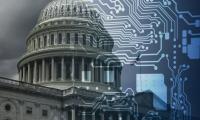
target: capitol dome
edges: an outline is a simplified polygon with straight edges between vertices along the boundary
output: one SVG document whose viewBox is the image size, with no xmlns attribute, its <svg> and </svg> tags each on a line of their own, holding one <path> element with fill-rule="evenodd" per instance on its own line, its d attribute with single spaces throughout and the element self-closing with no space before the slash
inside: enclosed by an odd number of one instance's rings
<svg viewBox="0 0 200 120">
<path fill-rule="evenodd" d="M 93 6 L 89 6 L 83 1 L 85 0 L 52 0 L 52 2 L 51 2 L 43 9 L 41 13 L 38 21 L 41 22 L 43 22 L 52 19 L 60 18 L 64 19 L 75 18 L 89 19 L 93 21 L 99 21 L 100 19 L 99 20 L 100 15 L 91 7 Z"/>
<path fill-rule="evenodd" d="M 18 63 L 18 68 L 19 72 L 20 80 L 26 82 L 59 89 L 67 89 L 73 86 L 80 88 L 84 88 L 88 90 L 92 90 L 104 92 L 109 91 L 117 91 L 121 86 L 120 80 L 121 72 L 121 64 L 116 56 L 112 54 L 112 49 L 114 45 L 114 42 L 104 27 L 101 21 L 99 14 L 90 6 L 81 0 L 52 0 L 41 12 L 38 22 L 27 37 L 26 46 L 26 53 L 22 57 Z M 104 53 L 108 53 L 107 55 Z"/>
</svg>

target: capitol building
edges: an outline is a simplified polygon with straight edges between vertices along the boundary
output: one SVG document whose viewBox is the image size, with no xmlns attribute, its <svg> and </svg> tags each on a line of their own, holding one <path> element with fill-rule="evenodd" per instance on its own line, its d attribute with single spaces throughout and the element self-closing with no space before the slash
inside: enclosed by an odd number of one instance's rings
<svg viewBox="0 0 200 120">
<path fill-rule="evenodd" d="M 122 66 L 119 59 L 112 52 L 114 41 L 104 27 L 99 13 L 91 6 L 81 0 L 52 0 L 41 12 L 37 23 L 28 36 L 26 42 L 26 53 L 22 56 L 17 65 L 19 73 L 19 81 L 0 78 L 0 120 L 141 120 L 149 120 L 152 118 L 156 120 L 161 120 L 160 114 L 167 114 L 161 110 L 156 109 L 154 102 L 160 98 L 155 97 L 153 93 L 149 92 L 140 93 L 136 94 L 124 93 L 121 90 L 121 74 Z"/>
</svg>

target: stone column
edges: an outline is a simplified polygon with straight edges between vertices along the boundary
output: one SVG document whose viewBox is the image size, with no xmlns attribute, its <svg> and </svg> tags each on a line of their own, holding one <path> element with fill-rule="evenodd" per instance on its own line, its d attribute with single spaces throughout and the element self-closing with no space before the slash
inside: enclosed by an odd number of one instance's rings
<svg viewBox="0 0 200 120">
<path fill-rule="evenodd" d="M 102 112 L 101 114 L 100 112 L 101 120 L 104 120 L 104 113 Z"/>
<path fill-rule="evenodd" d="M 130 120 L 130 116 L 131 117 L 129 112 L 127 115 L 127 120 Z"/>
<path fill-rule="evenodd" d="M 34 80 L 33 80 L 35 84 L 38 78 L 37 77 L 37 61 L 34 61 L 34 78 L 33 76 Z"/>
<path fill-rule="evenodd" d="M 36 38 L 34 44 L 33 42 L 35 50 L 37 50 L 39 48 L 38 45 L 38 38 Z"/>
<path fill-rule="evenodd" d="M 92 115 L 92 120 L 95 120 L 95 112 L 93 112 Z"/>
<path fill-rule="evenodd" d="M 50 34 L 48 32 L 47 37 L 47 46 L 50 46 Z"/>
<path fill-rule="evenodd" d="M 75 67 L 75 61 L 73 56 L 72 58 L 72 63 L 71 61 L 72 65 L 72 71 L 71 75 L 72 81 L 75 81 L 74 77 Z"/>
<path fill-rule="evenodd" d="M 94 60 L 92 58 L 91 63 L 91 82 L 94 82 Z"/>
<path fill-rule="evenodd" d="M 19 101 L 18 100 L 19 104 L 18 108 L 19 114 L 18 113 L 19 119 L 17 120 L 24 120 L 24 101 L 20 100 Z"/>
<path fill-rule="evenodd" d="M 21 69 L 20 67 L 18 71 L 19 77 L 19 81 L 22 81 Z"/>
<path fill-rule="evenodd" d="M 101 77 L 100 72 L 100 64 L 99 60 L 96 61 L 98 62 L 97 65 L 96 71 L 97 73 L 97 81 L 100 82 L 101 82 L 101 78 L 100 75 Z"/>
<path fill-rule="evenodd" d="M 35 104 L 35 114 L 37 114 L 33 116 L 33 119 L 36 120 L 40 120 L 41 117 L 38 115 L 41 114 L 40 109 L 40 104 L 36 103 Z"/>
<path fill-rule="evenodd" d="M 54 34 L 54 45 L 57 45 L 58 43 L 58 33 L 56 31 Z"/>
<path fill-rule="evenodd" d="M 23 69 L 23 80 L 21 81 L 25 82 L 26 76 L 26 72 L 25 71 L 26 69 L 24 64 Z"/>
<path fill-rule="evenodd" d="M 42 62 L 42 78 L 41 82 L 45 82 L 46 78 L 45 80 L 45 59 L 43 59 Z"/>
<path fill-rule="evenodd" d="M 114 70 L 115 78 L 115 87 L 118 88 L 118 68 L 117 66 Z"/>
<path fill-rule="evenodd" d="M 66 116 L 65 120 L 68 120 L 69 118 L 69 113 L 70 112 L 66 111 Z"/>
<path fill-rule="evenodd" d="M 49 71 L 50 67 L 49 69 L 49 62 L 44 63 L 46 64 L 45 67 L 45 74 L 46 72 L 45 76 L 45 80 L 48 81 L 49 81 L 49 73 L 50 75 Z"/>
<path fill-rule="evenodd" d="M 37 39 L 37 50 L 40 49 L 41 44 L 40 40 L 41 42 L 40 35 Z"/>
<path fill-rule="evenodd" d="M 118 113 L 118 120 L 122 120 L 122 114 L 120 113 Z"/>
<path fill-rule="evenodd" d="M 43 50 L 44 46 L 44 35 L 43 35 L 40 37 L 41 41 L 41 47 Z"/>
<path fill-rule="evenodd" d="M 65 75 L 66 77 L 65 72 L 66 74 L 65 63 L 65 59 L 66 58 L 62 57 L 61 62 L 61 80 L 64 81 L 65 79 Z"/>
<path fill-rule="evenodd" d="M 31 51 L 35 50 L 35 44 L 34 46 L 35 40 L 34 38 L 31 42 Z"/>
<path fill-rule="evenodd" d="M 82 120 L 86 120 L 86 112 L 84 111 L 82 111 Z"/>
<path fill-rule="evenodd" d="M 42 65 L 40 60 L 38 66 L 39 70 L 38 68 L 39 72 L 39 83 L 41 83 L 42 77 Z"/>
<path fill-rule="evenodd" d="M 109 117 L 109 120 L 113 120 L 113 116 L 111 114 Z"/>
<path fill-rule="evenodd" d="M 109 80 L 110 76 L 109 71 L 109 65 L 107 65 L 107 69 L 106 73 L 107 71 L 106 76 L 106 81 L 109 82 L 110 82 L 110 78 Z"/>
<path fill-rule="evenodd" d="M 66 36 L 65 32 L 62 32 L 62 44 L 66 44 Z"/>
<path fill-rule="evenodd" d="M 54 58 L 51 58 L 51 81 L 54 81 L 55 79 L 55 63 Z"/>
<path fill-rule="evenodd" d="M 82 65 L 81 63 L 82 67 L 82 82 L 86 81 L 85 80 L 85 69 L 84 68 L 85 64 L 85 60 L 86 59 L 82 58 Z"/>
<path fill-rule="evenodd" d="M 71 112 L 72 114 L 72 119 L 70 120 L 76 120 L 75 108 L 72 108 Z"/>
<path fill-rule="evenodd" d="M 103 79 L 104 79 L 103 72 L 103 68 L 101 60 L 100 63 L 100 82 L 103 83 L 104 82 Z"/>
<path fill-rule="evenodd" d="M 31 83 L 31 67 L 29 62 L 28 67 L 28 83 Z"/>
<path fill-rule="evenodd" d="M 118 73 L 118 79 L 117 83 L 118 87 L 121 87 L 121 71 L 118 69 L 120 68 L 117 69 Z"/>
</svg>

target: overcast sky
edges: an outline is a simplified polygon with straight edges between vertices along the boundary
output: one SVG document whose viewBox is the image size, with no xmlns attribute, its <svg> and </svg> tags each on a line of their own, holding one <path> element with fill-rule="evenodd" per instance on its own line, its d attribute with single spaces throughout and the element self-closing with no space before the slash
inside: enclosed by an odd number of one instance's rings
<svg viewBox="0 0 200 120">
<path fill-rule="evenodd" d="M 22 54 L 24 54 L 25 50 L 25 45 L 26 37 L 27 35 L 36 23 L 41 9 L 50 1 L 48 0 L 0 0 L 0 76 L 3 76 L 13 78 L 18 78 L 16 77 L 17 71 L 17 62 Z"/>
</svg>

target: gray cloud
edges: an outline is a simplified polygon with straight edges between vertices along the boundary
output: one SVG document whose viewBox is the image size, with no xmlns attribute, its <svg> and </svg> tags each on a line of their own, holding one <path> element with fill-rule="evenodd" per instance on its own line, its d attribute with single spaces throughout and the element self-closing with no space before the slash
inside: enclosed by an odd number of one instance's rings
<svg viewBox="0 0 200 120">
<path fill-rule="evenodd" d="M 25 45 L 26 37 L 32 28 L 33 28 L 37 21 L 37 19 L 41 10 L 50 0 L 0 0 L 0 76 L 2 76 L 11 77 L 16 76 L 17 70 L 16 66 L 19 59 L 21 55 L 25 53 Z"/>
</svg>

